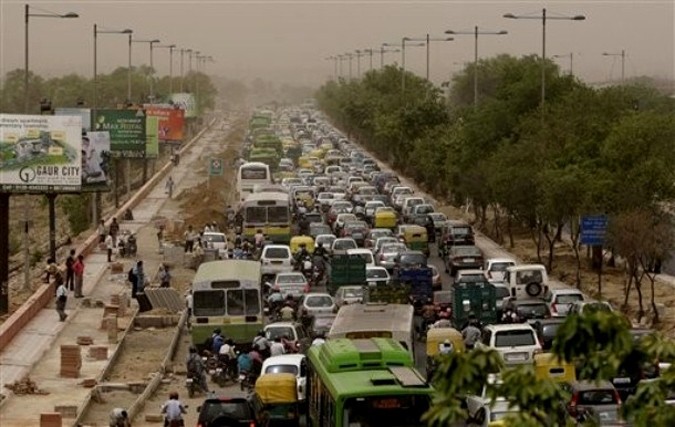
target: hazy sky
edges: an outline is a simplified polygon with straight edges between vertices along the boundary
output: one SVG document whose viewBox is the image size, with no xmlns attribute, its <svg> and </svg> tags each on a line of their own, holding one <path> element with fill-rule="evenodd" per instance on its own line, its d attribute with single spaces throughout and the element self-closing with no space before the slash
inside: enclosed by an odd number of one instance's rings
<svg viewBox="0 0 675 427">
<path fill-rule="evenodd" d="M 91 76 L 93 71 L 93 24 L 110 29 L 131 28 L 138 39 L 160 39 L 163 43 L 198 50 L 214 58 L 215 63 L 208 65 L 208 72 L 238 78 L 260 77 L 280 82 L 319 84 L 333 73 L 333 63 L 325 57 L 368 48 L 379 49 L 383 42 L 400 43 L 402 37 L 444 37 L 444 30 L 473 30 L 474 24 L 485 30 L 508 30 L 507 36 L 479 36 L 479 55 L 483 57 L 503 53 L 518 55 L 542 53 L 542 20 L 512 20 L 501 17 L 505 13 L 540 15 L 544 6 L 550 16 L 584 14 L 586 21 L 547 20 L 547 55 L 574 53 L 574 73 L 589 82 L 620 78 L 621 62 L 620 57 L 604 57 L 601 53 L 626 51 L 626 76 L 644 75 L 673 78 L 675 66 L 674 0 L 648 1 L 510 1 L 504 0 L 482 1 L 376 1 L 337 0 L 291 1 L 276 0 L 256 1 L 87 0 L 83 1 L 30 1 L 31 13 L 39 13 L 38 8 L 60 13 L 75 12 L 81 16 L 77 19 L 30 18 L 30 69 L 40 74 L 55 75 L 73 72 Z M 0 0 L 0 74 L 24 66 L 24 1 Z M 445 80 L 465 62 L 473 60 L 474 38 L 456 35 L 454 42 L 431 42 L 431 78 L 437 82 Z M 99 34 L 99 70 L 104 73 L 127 63 L 127 38 L 121 35 Z M 425 72 L 425 47 L 406 48 L 406 67 L 422 76 Z M 134 65 L 150 63 L 148 44 L 133 44 Z M 155 50 L 154 61 L 159 74 L 168 74 L 168 49 Z M 401 54 L 387 54 L 384 62 L 401 61 Z M 180 54 L 174 53 L 174 73 L 178 74 Z M 361 71 L 369 69 L 369 57 L 361 58 Z M 570 65 L 568 58 L 557 60 L 566 71 Z M 380 59 L 377 53 L 373 58 L 373 66 L 379 66 Z M 347 73 L 349 61 L 343 61 L 343 72 Z M 356 76 L 357 62 L 354 58 L 352 68 Z"/>
</svg>

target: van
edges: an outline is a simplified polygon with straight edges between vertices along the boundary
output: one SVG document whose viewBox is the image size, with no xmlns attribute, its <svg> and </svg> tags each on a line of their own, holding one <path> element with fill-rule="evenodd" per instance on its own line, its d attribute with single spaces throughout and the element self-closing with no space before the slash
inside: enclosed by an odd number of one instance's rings
<svg viewBox="0 0 675 427">
<path fill-rule="evenodd" d="M 511 324 L 489 325 L 484 328 L 482 333 L 481 340 L 476 345 L 477 348 L 490 349 L 496 350 L 500 355 L 506 365 L 532 364 L 534 360 L 534 356 L 542 352 L 542 348 L 535 331 L 528 323 L 521 324 Z"/>
<path fill-rule="evenodd" d="M 522 265 L 512 266 L 507 268 L 504 274 L 504 282 L 509 286 L 512 297 L 518 299 L 541 298 L 543 299 L 549 288 L 548 283 L 549 283 L 546 268 L 540 264 L 524 264 Z"/>
</svg>

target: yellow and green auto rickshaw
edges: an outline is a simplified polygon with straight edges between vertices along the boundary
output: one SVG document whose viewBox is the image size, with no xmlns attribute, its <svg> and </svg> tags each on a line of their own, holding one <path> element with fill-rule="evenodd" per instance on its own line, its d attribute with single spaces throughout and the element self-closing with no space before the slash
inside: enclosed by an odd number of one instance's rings
<svg viewBox="0 0 675 427">
<path fill-rule="evenodd" d="M 395 211 L 393 210 L 379 208 L 374 215 L 373 220 L 373 228 L 377 228 L 396 229 L 398 222 L 398 217 Z"/>
<path fill-rule="evenodd" d="M 570 383 L 576 381 L 576 370 L 574 364 L 562 361 L 553 354 L 551 353 L 541 353 L 535 355 L 533 361 L 535 372 L 535 376 L 539 379 L 550 379 L 556 382 L 565 383 Z"/>
<path fill-rule="evenodd" d="M 259 418 L 264 421 L 264 426 L 271 427 L 283 426 L 286 427 L 299 427 L 300 407 L 297 391 L 297 380 L 295 375 L 290 373 L 274 373 L 272 374 L 266 374 L 258 378 L 255 385 L 255 395 L 260 405 L 261 414 Z"/>
<path fill-rule="evenodd" d="M 403 239 L 409 249 L 414 250 L 420 251 L 424 252 L 429 257 L 429 247 L 427 231 L 424 227 L 416 225 L 407 225 L 403 231 Z"/>
<path fill-rule="evenodd" d="M 294 255 L 299 251 L 301 246 L 305 245 L 306 250 L 310 253 L 314 253 L 315 244 L 314 240 L 311 236 L 301 235 L 291 237 L 289 245 L 292 253 Z"/>
<path fill-rule="evenodd" d="M 461 332 L 453 328 L 432 328 L 427 331 L 426 340 L 426 363 L 427 377 L 428 381 L 432 380 L 436 369 L 438 365 L 437 357 L 447 349 L 452 352 L 465 352 L 465 344 Z"/>
</svg>

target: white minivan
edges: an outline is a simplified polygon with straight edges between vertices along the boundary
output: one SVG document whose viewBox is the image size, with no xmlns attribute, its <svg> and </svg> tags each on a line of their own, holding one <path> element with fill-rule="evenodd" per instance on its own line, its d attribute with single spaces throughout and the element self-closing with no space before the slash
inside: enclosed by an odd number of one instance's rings
<svg viewBox="0 0 675 427">
<path fill-rule="evenodd" d="M 535 331 L 530 325 L 526 323 L 520 324 L 505 324 L 489 325 L 484 327 L 480 341 L 476 345 L 477 348 L 490 349 L 496 350 L 501 356 L 506 366 L 507 365 L 533 364 L 533 359 L 535 354 L 542 352 L 542 347 Z"/>
</svg>

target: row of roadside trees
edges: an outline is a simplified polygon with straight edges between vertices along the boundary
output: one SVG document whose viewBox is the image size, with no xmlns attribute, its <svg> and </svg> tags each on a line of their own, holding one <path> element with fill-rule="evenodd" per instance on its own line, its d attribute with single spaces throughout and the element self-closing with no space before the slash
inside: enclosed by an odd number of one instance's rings
<svg viewBox="0 0 675 427">
<path fill-rule="evenodd" d="M 540 261 L 545 258 L 549 271 L 555 270 L 555 248 L 563 233 L 570 235 L 577 260 L 577 284 L 580 285 L 579 220 L 582 215 L 604 214 L 610 217 L 608 246 L 627 262 L 626 302 L 632 285 L 638 290 L 641 317 L 644 311 L 641 288 L 645 269 L 666 256 L 674 242 L 670 219 L 662 207 L 673 202 L 675 195 L 675 101 L 645 85 L 636 84 L 596 89 L 569 75 L 562 75 L 554 62 L 546 63 L 546 105 L 542 110 L 540 99 L 541 61 L 535 56 L 516 58 L 505 54 L 478 62 L 478 102 L 474 105 L 473 64 L 454 77 L 447 95 L 427 81 L 407 72 L 403 92 L 401 69 L 391 66 L 367 73 L 361 80 L 327 82 L 317 93 L 319 104 L 335 123 L 400 172 L 412 178 L 433 195 L 457 205 L 471 205 L 478 224 L 501 243 L 514 244 L 513 229 L 525 227 L 535 241 Z"/>
</svg>

